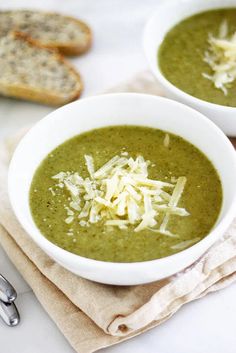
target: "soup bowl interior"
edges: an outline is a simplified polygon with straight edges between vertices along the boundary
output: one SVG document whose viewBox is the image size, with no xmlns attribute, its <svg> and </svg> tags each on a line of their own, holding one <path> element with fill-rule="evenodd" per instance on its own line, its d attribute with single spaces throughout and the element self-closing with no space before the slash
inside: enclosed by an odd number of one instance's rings
<svg viewBox="0 0 236 353">
<path fill-rule="evenodd" d="M 161 3 L 152 15 L 145 28 L 143 36 L 143 45 L 146 57 L 148 61 L 150 68 L 168 97 L 172 98 L 189 105 L 200 111 L 213 121 L 229 136 L 236 136 L 236 125 L 235 120 L 236 108 L 219 105 L 202 100 L 188 94 L 175 86 L 165 78 L 160 69 L 158 63 L 158 50 L 169 30 L 186 18 L 205 11 L 223 8 L 236 8 L 236 0 L 226 0 L 223 2 L 219 0 L 186 0 L 173 0 Z"/>
<path fill-rule="evenodd" d="M 122 285 L 128 285 L 144 283 L 154 281 L 173 274 L 194 262 L 208 248 L 219 238 L 229 225 L 233 218 L 236 201 L 236 170 L 235 151 L 227 138 L 212 122 L 196 111 L 177 102 L 164 98 L 139 94 L 123 93 L 97 96 L 74 102 L 55 111 L 43 119 L 30 130 L 21 141 L 16 149 L 10 164 L 8 183 L 10 200 L 14 211 L 18 219 L 29 235 L 50 257 L 67 269 L 85 278 L 104 283 Z M 223 204 L 221 213 L 213 230 L 205 238 L 195 245 L 177 254 L 161 259 L 136 263 L 111 263 L 89 259 L 68 252 L 53 244 L 44 237 L 36 226 L 32 217 L 29 204 L 29 191 L 33 176 L 41 161 L 56 147 L 73 136 L 92 129 L 113 125 L 133 125 L 146 126 L 161 129 L 179 135 L 196 146 L 209 158 L 219 173 L 223 189 Z"/>
</svg>

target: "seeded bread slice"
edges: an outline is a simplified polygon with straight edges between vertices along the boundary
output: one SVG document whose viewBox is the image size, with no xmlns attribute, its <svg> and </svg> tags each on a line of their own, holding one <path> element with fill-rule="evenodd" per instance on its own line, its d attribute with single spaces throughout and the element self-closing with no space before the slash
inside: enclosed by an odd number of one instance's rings
<svg viewBox="0 0 236 353">
<path fill-rule="evenodd" d="M 83 22 L 72 17 L 66 16 L 56 13 L 49 13 L 37 11 L 21 10 L 15 10 L 11 11 L 0 11 L 0 37 L 6 36 L 9 32 L 14 31 L 22 32 L 29 35 L 33 39 L 37 40 L 41 44 L 50 48 L 59 50 L 62 54 L 69 55 L 77 55 L 85 52 L 91 47 L 92 36 L 90 28 Z"/>
<path fill-rule="evenodd" d="M 53 50 L 41 46 L 36 42 L 25 35 L 17 32 L 13 32 L 0 39 L 0 94 L 7 96 L 38 102 L 50 105 L 62 105 L 79 97 L 82 89 L 82 83 L 79 75 L 70 64 L 63 59 L 62 56 Z"/>
</svg>

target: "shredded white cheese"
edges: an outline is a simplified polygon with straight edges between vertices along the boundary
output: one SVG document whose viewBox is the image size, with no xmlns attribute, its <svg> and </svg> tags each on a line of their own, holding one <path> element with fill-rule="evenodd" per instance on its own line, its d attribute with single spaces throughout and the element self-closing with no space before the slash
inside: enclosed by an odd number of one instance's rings
<svg viewBox="0 0 236 353">
<path fill-rule="evenodd" d="M 188 240 L 178 243 L 175 245 L 171 246 L 171 249 L 176 250 L 182 250 L 189 247 L 190 246 L 198 242 L 200 239 L 201 238 L 197 237 L 196 238 Z"/>
<path fill-rule="evenodd" d="M 95 170 L 93 157 L 88 155 L 84 155 L 89 177 L 83 178 L 76 172 L 61 172 L 51 178 L 63 184 L 71 196 L 69 206 L 65 206 L 67 213 L 66 223 L 70 224 L 77 218 L 81 226 L 88 226 L 93 223 L 102 222 L 108 227 L 115 226 L 125 230 L 129 225 L 134 225 L 134 231 L 137 232 L 147 229 L 152 229 L 168 236 L 178 236 L 172 234 L 166 229 L 169 218 L 172 214 L 182 217 L 190 215 L 185 209 L 177 206 L 185 186 L 186 181 L 186 177 L 180 177 L 173 183 L 150 179 L 148 176 L 148 167 L 151 161 L 145 161 L 143 157 L 139 155 L 135 160 L 126 154 L 122 153 L 114 157 L 96 171 Z"/>
<path fill-rule="evenodd" d="M 165 134 L 164 140 L 163 143 L 165 147 L 169 147 L 170 142 L 170 138 L 169 134 Z"/>
<path fill-rule="evenodd" d="M 88 172 L 89 172 L 91 178 L 93 179 L 94 177 L 94 165 L 93 158 L 91 156 L 87 155 L 84 156 Z"/>
<path fill-rule="evenodd" d="M 73 222 L 74 218 L 73 216 L 70 216 L 65 219 L 65 223 L 69 224 Z"/>
<path fill-rule="evenodd" d="M 168 208 L 165 216 L 160 227 L 160 232 L 167 235 L 172 236 L 174 236 L 173 235 L 166 231 L 166 229 L 169 219 L 171 212 L 177 205 L 180 199 L 182 194 L 187 180 L 186 177 L 181 177 L 179 178 L 178 179 L 175 188 L 168 204 Z"/>
<path fill-rule="evenodd" d="M 230 88 L 230 84 L 236 79 L 236 31 L 233 35 L 229 36 L 229 33 L 227 21 L 223 21 L 220 26 L 218 36 L 216 37 L 209 33 L 209 37 L 208 41 L 209 45 L 209 49 L 205 52 L 203 60 L 209 65 L 213 72 L 211 75 L 206 73 L 202 73 L 203 77 L 212 81 L 215 87 L 222 90 L 225 95 L 229 94 L 228 93 L 228 88 Z"/>
</svg>

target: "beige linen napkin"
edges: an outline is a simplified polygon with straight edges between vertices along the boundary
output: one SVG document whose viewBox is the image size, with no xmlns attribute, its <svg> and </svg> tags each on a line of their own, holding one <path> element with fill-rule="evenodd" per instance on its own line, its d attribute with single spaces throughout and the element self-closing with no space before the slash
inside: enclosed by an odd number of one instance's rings
<svg viewBox="0 0 236 353">
<path fill-rule="evenodd" d="M 19 224 L 12 212 L 7 193 L 7 170 L 10 157 L 20 137 L 19 136 L 9 140 L 0 150 L 0 242 L 11 260 L 29 284 L 42 305 L 74 348 L 79 353 L 89 353 L 129 338 L 157 325 L 171 317 L 183 304 L 205 295 L 210 292 L 221 289 L 233 282 L 236 278 L 236 221 L 218 243 L 213 246 L 203 257 L 188 269 L 172 277 L 151 284 L 129 287 L 121 287 L 98 284 L 76 276 L 64 269 L 52 260 L 34 244 Z M 140 74 L 129 82 L 114 89 L 111 91 L 129 91 L 144 92 L 154 94 L 162 94 L 151 74 L 146 72 Z"/>
</svg>

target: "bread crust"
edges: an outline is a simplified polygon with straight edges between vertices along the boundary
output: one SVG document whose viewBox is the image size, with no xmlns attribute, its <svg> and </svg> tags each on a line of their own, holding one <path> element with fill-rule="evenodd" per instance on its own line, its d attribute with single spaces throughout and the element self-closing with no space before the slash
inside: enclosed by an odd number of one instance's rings
<svg viewBox="0 0 236 353">
<path fill-rule="evenodd" d="M 44 91 L 34 88 L 33 89 L 23 85 L 18 85 L 1 84 L 0 82 L 0 91 L 1 95 L 8 97 L 11 97 L 19 99 L 24 100 L 40 103 L 51 106 L 61 106 L 72 101 L 77 99 L 80 95 L 79 91 L 73 95 L 66 97 L 60 97 L 55 95 L 51 92 L 47 91 Z"/>
<path fill-rule="evenodd" d="M 63 58 L 63 56 L 53 49 L 44 46 L 38 41 L 33 39 L 24 33 L 15 31 L 10 34 L 15 38 L 26 41 L 30 45 L 37 48 L 50 51 L 56 60 L 66 65 L 69 70 L 71 74 L 75 76 L 77 81 L 77 86 L 75 90 L 70 94 L 61 95 L 57 95 L 53 92 L 48 90 L 43 90 L 36 87 L 30 87 L 26 85 L 22 84 L 9 84 L 0 80 L 0 93 L 5 96 L 8 96 L 25 100 L 28 100 L 48 105 L 57 106 L 63 105 L 76 99 L 80 97 L 83 87 L 82 81 L 80 75 L 68 61 Z"/>
<path fill-rule="evenodd" d="M 76 23 L 82 30 L 86 35 L 87 40 L 86 43 L 78 43 L 78 41 L 70 41 L 62 42 L 58 41 L 58 42 L 55 41 L 51 43 L 47 42 L 42 41 L 44 40 L 37 39 L 37 42 L 47 48 L 58 50 L 60 53 L 66 56 L 75 56 L 83 54 L 89 50 L 91 48 L 93 37 L 91 28 L 84 22 L 71 16 L 66 16 L 56 12 L 48 12 L 31 10 L 27 10 L 21 9 L 23 10 L 19 10 L 1 11 L 2 12 L 8 12 L 15 13 L 23 11 L 29 11 L 36 12 L 47 15 L 59 15 L 67 19 Z M 20 33 L 22 33 L 28 36 L 30 36 L 30 34 L 28 34 L 23 31 L 16 29 L 18 28 L 14 28 L 11 30 L 14 30 Z"/>
<path fill-rule="evenodd" d="M 72 41 L 70 43 L 69 41 L 64 43 L 60 42 L 55 42 L 47 46 L 51 48 L 59 50 L 60 53 L 67 56 L 75 56 L 83 54 L 88 51 L 91 47 L 92 45 L 92 41 L 93 37 L 92 32 L 90 28 L 87 24 L 82 21 L 72 17 L 68 16 L 64 16 L 64 17 L 73 21 L 80 25 L 83 29 L 83 30 L 86 34 L 87 38 L 87 40 L 86 44 L 79 44 Z M 53 14 L 51 13 L 46 13 L 49 14 Z"/>
</svg>

